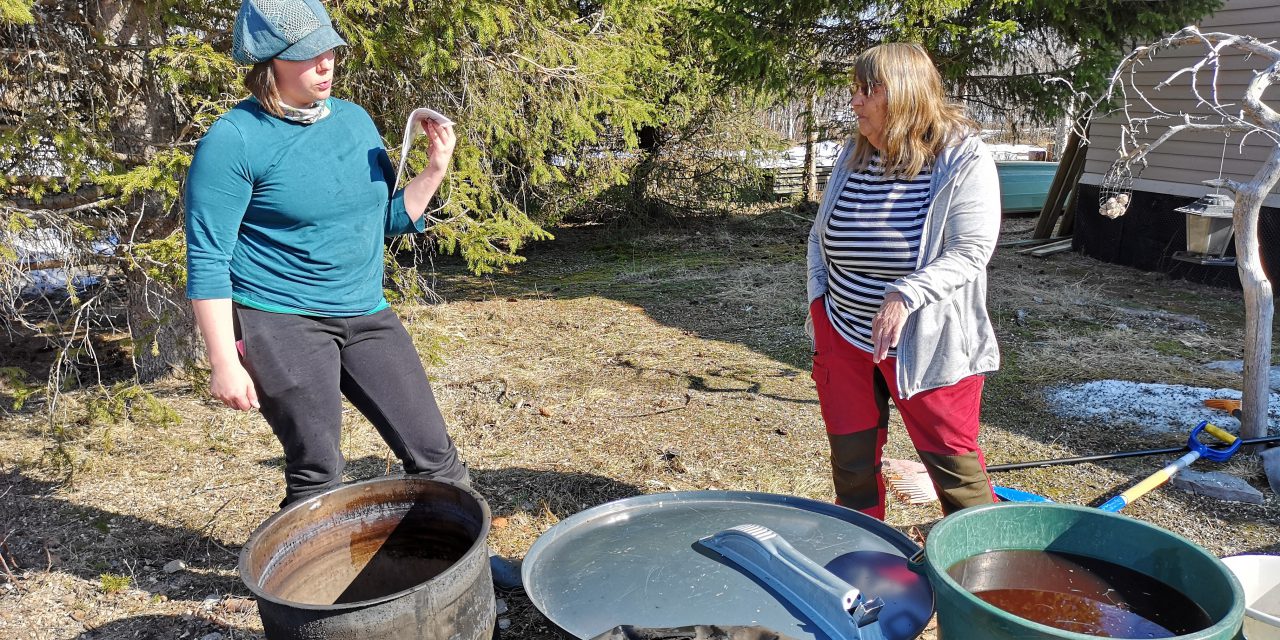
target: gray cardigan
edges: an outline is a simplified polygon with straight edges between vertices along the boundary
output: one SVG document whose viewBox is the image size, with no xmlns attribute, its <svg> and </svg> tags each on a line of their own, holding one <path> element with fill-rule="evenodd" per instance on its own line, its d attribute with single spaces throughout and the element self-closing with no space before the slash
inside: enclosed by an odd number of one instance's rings
<svg viewBox="0 0 1280 640">
<path fill-rule="evenodd" d="M 985 303 L 987 287 L 986 267 L 996 245 L 1001 219 L 999 185 L 994 160 L 981 139 L 971 136 L 944 150 L 934 163 L 931 181 L 931 202 L 925 219 L 916 271 L 888 285 L 886 292 L 899 292 L 906 298 L 908 314 L 897 348 L 896 380 L 900 395 L 905 399 L 925 390 L 948 386 L 974 374 L 998 370 L 1000 354 Z M 808 298 L 810 302 L 826 294 L 829 279 L 821 236 L 850 171 L 846 163 L 854 145 L 849 141 L 836 162 L 808 240 Z"/>
</svg>

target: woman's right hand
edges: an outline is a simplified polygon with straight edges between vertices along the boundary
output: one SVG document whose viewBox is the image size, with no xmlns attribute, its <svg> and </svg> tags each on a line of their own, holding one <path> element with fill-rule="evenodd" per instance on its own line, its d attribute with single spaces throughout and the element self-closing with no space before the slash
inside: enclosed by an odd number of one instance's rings
<svg viewBox="0 0 1280 640">
<path fill-rule="evenodd" d="M 211 369 L 209 387 L 210 394 L 230 408 L 245 411 L 256 409 L 260 406 L 253 381 L 240 359 L 240 352 L 234 332 L 233 305 L 229 298 L 193 299 L 192 304 L 197 324 L 206 344 Z"/>
<path fill-rule="evenodd" d="M 210 394 L 230 408 L 243 411 L 255 410 L 260 408 L 253 381 L 246 369 L 238 361 L 221 366 L 217 366 L 212 369 L 209 386 Z"/>
</svg>

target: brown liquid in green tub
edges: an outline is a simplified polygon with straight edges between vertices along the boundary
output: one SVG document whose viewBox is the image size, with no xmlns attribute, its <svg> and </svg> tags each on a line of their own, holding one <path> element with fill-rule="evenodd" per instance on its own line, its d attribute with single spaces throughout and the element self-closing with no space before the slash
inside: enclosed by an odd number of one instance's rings
<svg viewBox="0 0 1280 640">
<path fill-rule="evenodd" d="M 1134 570 L 1109 562 L 1078 555 L 1036 550 L 1005 550 L 984 553 L 959 562 L 948 569 L 948 574 L 962 586 L 979 598 L 1011 614 L 1045 625 L 1072 632 L 1111 638 L 1169 638 L 1205 629 L 1213 624 L 1207 614 L 1186 595 L 1161 582 Z"/>
</svg>

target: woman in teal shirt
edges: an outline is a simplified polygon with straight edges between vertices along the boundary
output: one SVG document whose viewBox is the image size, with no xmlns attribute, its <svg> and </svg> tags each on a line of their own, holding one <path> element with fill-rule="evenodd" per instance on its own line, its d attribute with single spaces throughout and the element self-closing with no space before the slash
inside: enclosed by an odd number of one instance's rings
<svg viewBox="0 0 1280 640">
<path fill-rule="evenodd" d="M 233 55 L 238 63 L 254 65 L 245 82 L 252 94 L 214 123 L 196 148 L 186 186 L 189 297 L 209 352 L 211 394 L 232 408 L 261 411 L 285 449 L 286 505 L 340 485 L 344 463 L 340 449 L 342 395 L 371 421 L 408 471 L 467 482 L 468 475 L 449 436 L 411 338 L 383 296 L 383 241 L 386 236 L 423 231 L 425 209 L 444 178 L 456 142 L 452 127 L 423 122 L 430 143 L 428 168 L 399 191 L 393 191 L 395 173 L 372 119 L 358 105 L 331 97 L 335 48 L 344 44 L 318 0 L 245 0 L 236 19 Z"/>
</svg>

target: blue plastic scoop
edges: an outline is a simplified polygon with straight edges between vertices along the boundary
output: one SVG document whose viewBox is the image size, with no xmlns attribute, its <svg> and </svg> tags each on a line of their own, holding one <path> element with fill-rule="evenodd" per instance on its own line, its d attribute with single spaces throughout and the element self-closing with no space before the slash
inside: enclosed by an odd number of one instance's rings
<svg viewBox="0 0 1280 640">
<path fill-rule="evenodd" d="M 832 638 L 840 640 L 883 640 L 878 622 L 878 615 L 884 603 L 878 598 L 866 599 L 857 589 L 798 551 L 780 535 L 761 525 L 743 524 L 701 539 L 699 543 L 724 557 L 767 584 Z"/>
</svg>

